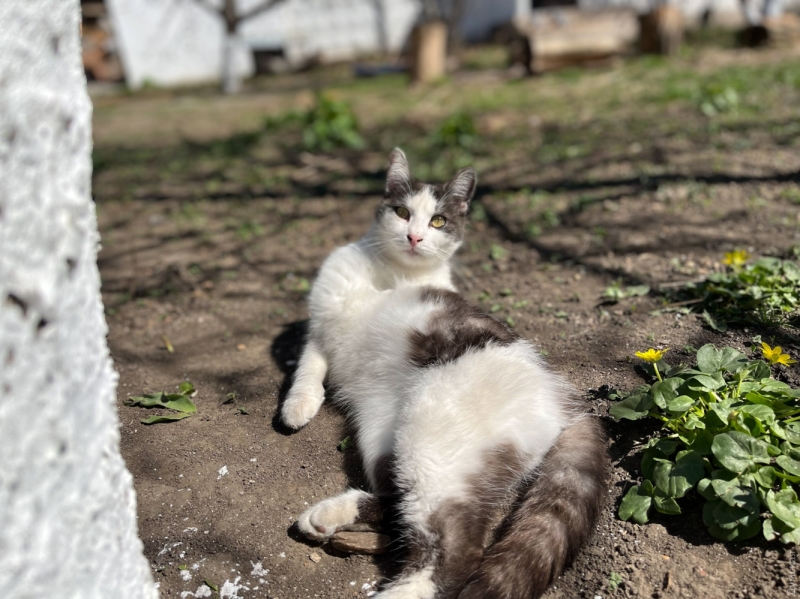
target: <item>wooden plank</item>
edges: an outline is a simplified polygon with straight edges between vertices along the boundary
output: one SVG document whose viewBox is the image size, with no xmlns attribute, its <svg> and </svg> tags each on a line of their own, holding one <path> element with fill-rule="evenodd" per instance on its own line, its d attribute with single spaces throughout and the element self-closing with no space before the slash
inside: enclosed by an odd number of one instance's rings
<svg viewBox="0 0 800 599">
<path fill-rule="evenodd" d="M 591 11 L 568 8 L 534 10 L 530 20 L 514 23 L 520 36 L 509 36 L 512 53 L 512 61 L 529 58 L 528 70 L 534 74 L 574 65 L 588 65 L 606 61 L 611 57 L 631 51 L 638 37 L 639 27 L 636 11 L 627 9 L 610 9 Z M 519 50 L 520 38 L 527 39 L 527 49 Z"/>
</svg>

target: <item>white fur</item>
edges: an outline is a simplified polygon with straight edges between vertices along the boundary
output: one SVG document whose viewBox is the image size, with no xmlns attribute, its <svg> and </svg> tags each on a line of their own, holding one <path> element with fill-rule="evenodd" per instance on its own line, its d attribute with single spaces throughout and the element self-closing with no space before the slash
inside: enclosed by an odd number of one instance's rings
<svg viewBox="0 0 800 599">
<path fill-rule="evenodd" d="M 427 285 L 453 290 L 448 260 L 459 244 L 443 233 L 431 227 L 424 233 L 428 237 L 411 253 L 407 236 L 412 227 L 420 232 L 420 223 L 433 216 L 436 202 L 428 189 L 408 199 L 412 218 L 408 222 L 393 213 L 384 215 L 360 241 L 338 249 L 323 264 L 309 297 L 310 329 L 308 342 L 301 357 L 292 387 L 282 408 L 282 421 L 291 428 L 300 428 L 309 422 L 317 412 L 324 399 L 323 384 L 330 360 L 345 350 L 340 341 L 344 336 L 351 337 L 367 315 L 376 308 L 375 302 L 380 293 L 397 288 Z M 342 365 L 353 361 L 342 359 Z"/>
<path fill-rule="evenodd" d="M 433 579 L 433 567 L 429 566 L 417 571 L 403 576 L 376 595 L 374 599 L 433 599 L 436 593 L 436 589 Z"/>
<path fill-rule="evenodd" d="M 308 537 L 315 540 L 326 540 L 342 527 L 355 523 L 358 513 L 358 505 L 360 500 L 370 496 L 366 492 L 356 489 L 351 489 L 341 494 L 327 499 L 316 504 L 307 510 L 299 517 L 297 522 L 299 530 Z"/>
<path fill-rule="evenodd" d="M 310 330 L 308 344 L 301 359 L 292 388 L 282 409 L 283 422 L 296 429 L 304 425 L 315 415 L 323 400 L 322 382 L 325 377 L 339 390 L 337 400 L 347 409 L 354 422 L 368 480 L 377 489 L 379 459 L 393 453 L 395 460 L 395 473 L 402 488 L 409 489 L 401 501 L 401 517 L 415 535 L 429 536 L 429 517 L 448 501 L 462 501 L 469 492 L 469 483 L 479 477 L 487 452 L 502 446 L 512 446 L 523 459 L 519 477 L 536 467 L 563 429 L 575 419 L 564 398 L 569 394 L 561 379 L 547 371 L 534 348 L 525 340 L 468 351 L 456 361 L 424 368 L 415 367 L 408 361 L 409 333 L 415 329 L 424 331 L 432 315 L 443 307 L 420 299 L 420 285 L 453 290 L 448 261 L 459 242 L 428 225 L 438 206 L 429 188 L 404 200 L 410 214 L 408 222 L 390 211 L 384 211 L 368 234 L 358 242 L 337 250 L 324 262 L 310 295 Z M 352 490 L 316 505 L 299 517 L 300 530 L 309 537 L 323 539 L 355 519 L 360 491 Z M 378 595 L 381 599 L 426 599 L 435 595 L 431 568 L 405 575 Z M 409 252 L 408 233 L 423 237 L 419 252 Z"/>
</svg>

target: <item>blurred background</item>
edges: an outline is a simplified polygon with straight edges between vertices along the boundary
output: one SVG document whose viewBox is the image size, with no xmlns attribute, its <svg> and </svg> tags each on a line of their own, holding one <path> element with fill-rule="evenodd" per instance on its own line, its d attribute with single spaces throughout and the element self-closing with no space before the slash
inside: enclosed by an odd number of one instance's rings
<svg viewBox="0 0 800 599">
<path fill-rule="evenodd" d="M 533 241 L 595 202 L 635 190 L 657 192 L 656 197 L 703 195 L 709 183 L 794 169 L 800 124 L 797 120 L 800 34 L 799 0 L 687 0 L 672 2 L 608 0 L 175 0 L 82 0 L 84 64 L 95 106 L 94 192 L 99 206 L 133 215 L 128 201 L 143 201 L 143 211 L 157 210 L 185 236 L 200 228 L 207 237 L 215 227 L 252 242 L 277 229 L 274 215 L 267 223 L 249 200 L 293 203 L 305 198 L 362 198 L 380 194 L 387 152 L 399 145 L 409 153 L 417 178 L 442 180 L 469 163 L 480 172 L 481 186 L 475 216 L 480 223 L 491 200 L 510 195 L 501 206 L 515 205 L 514 233 Z M 177 271 L 195 286 L 198 256 L 157 252 L 152 264 L 137 253 L 136 273 L 121 267 L 105 277 L 105 290 L 136 296 L 152 291 Z M 586 233 L 596 242 L 610 233 L 600 222 Z"/>
<path fill-rule="evenodd" d="M 759 334 L 796 357 L 800 347 L 795 326 L 772 327 L 797 317 L 800 299 L 782 276 L 783 261 L 750 268 L 748 261 L 765 255 L 796 262 L 800 249 L 800 0 L 689 0 L 672 2 L 577 0 L 83 0 L 83 58 L 94 107 L 93 189 L 102 240 L 99 262 L 111 350 L 118 370 L 123 454 L 136 479 L 141 533 L 163 595 L 193 592 L 203 579 L 220 586 L 230 578 L 262 597 L 367 597 L 394 561 L 362 556 L 339 559 L 290 538 L 289 525 L 306 505 L 361 480 L 356 458 L 339 448 L 347 434 L 342 416 L 327 404 L 308 428 L 288 438 L 271 424 L 297 359 L 307 316 L 305 300 L 316 270 L 332 249 L 363 236 L 383 192 L 388 153 L 397 145 L 406 151 L 415 177 L 427 181 L 447 180 L 460 166 L 474 166 L 480 179 L 464 247 L 457 256 L 456 285 L 470 300 L 536 343 L 552 368 L 568 376 L 596 414 L 606 415 L 608 388 L 629 390 L 642 383 L 630 362 L 635 350 L 670 347 L 676 360 L 694 360 L 691 349 L 713 341 L 747 350 Z M 548 598 L 604 595 L 609 572 L 624 573 L 624 596 L 648 596 L 671 581 L 665 597 L 785 597 L 775 581 L 797 575 L 794 557 L 780 562 L 772 550 L 734 553 L 709 540 L 698 508 L 669 524 L 669 535 L 619 522 L 610 504 L 599 535 Z M 198 417 L 147 427 L 138 423 L 147 411 L 121 403 L 124 396 L 171 389 L 188 378 L 198 390 Z M 727 327 L 733 309 L 719 312 L 720 281 L 752 288 L 756 269 L 761 293 L 780 298 L 758 323 Z M 617 501 L 639 468 L 634 444 L 653 431 L 606 421 L 616 466 L 612 502 Z M 796 368 L 783 370 L 782 379 L 797 386 Z"/>
</svg>

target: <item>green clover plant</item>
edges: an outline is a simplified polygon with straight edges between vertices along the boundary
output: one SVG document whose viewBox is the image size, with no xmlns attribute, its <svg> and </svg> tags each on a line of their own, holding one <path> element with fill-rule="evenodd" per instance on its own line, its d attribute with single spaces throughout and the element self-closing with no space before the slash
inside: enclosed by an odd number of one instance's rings
<svg viewBox="0 0 800 599">
<path fill-rule="evenodd" d="M 739 250 L 727 253 L 723 261 L 728 267 L 725 271 L 712 273 L 703 281 L 690 284 L 680 292 L 687 298 L 687 303 L 695 304 L 692 309 L 703 312 L 704 317 L 711 327 L 724 332 L 728 323 L 752 323 L 768 326 L 788 326 L 800 328 L 800 267 L 796 261 L 764 256 L 751 263 L 746 263 L 749 257 L 746 252 Z"/>
<path fill-rule="evenodd" d="M 767 540 L 777 539 L 784 543 L 800 543 L 800 502 L 798 496 L 800 477 L 800 390 L 774 379 L 767 362 L 749 358 L 731 346 L 720 349 L 709 343 L 697 351 L 697 368 L 682 365 L 671 367 L 662 359 L 652 365 L 653 383 L 641 386 L 625 396 L 611 394 L 620 400 L 611 407 L 610 413 L 616 420 L 654 418 L 663 422 L 662 432 L 644 446 L 641 465 L 642 482 L 630 489 L 623 499 L 618 512 L 621 519 L 645 524 L 653 510 L 668 515 L 681 514 L 681 503 L 690 497 L 699 496 L 704 500 L 703 520 L 712 536 L 725 541 L 740 541 L 762 533 Z M 660 381 L 654 376 L 657 370 L 664 374 Z"/>
</svg>

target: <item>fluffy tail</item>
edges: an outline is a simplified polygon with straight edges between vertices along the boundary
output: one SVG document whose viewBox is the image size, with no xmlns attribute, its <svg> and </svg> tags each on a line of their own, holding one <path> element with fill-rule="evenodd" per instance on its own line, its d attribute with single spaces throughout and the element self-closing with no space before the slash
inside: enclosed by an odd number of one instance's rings
<svg viewBox="0 0 800 599">
<path fill-rule="evenodd" d="M 514 510 L 501 526 L 496 542 L 489 547 L 477 571 L 471 576 L 460 594 L 458 599 L 534 599 L 539 597 L 571 561 L 592 532 L 604 498 L 609 467 L 604 434 L 594 418 L 584 417 L 563 431 L 538 468 L 538 476 L 524 492 Z"/>
</svg>

